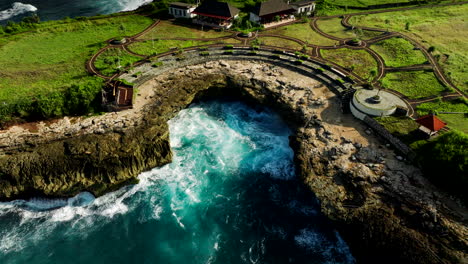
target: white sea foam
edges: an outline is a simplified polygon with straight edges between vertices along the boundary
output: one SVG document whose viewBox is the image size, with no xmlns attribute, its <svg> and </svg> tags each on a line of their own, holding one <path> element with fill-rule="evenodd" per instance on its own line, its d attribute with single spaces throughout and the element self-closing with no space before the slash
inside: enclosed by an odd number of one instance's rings
<svg viewBox="0 0 468 264">
<path fill-rule="evenodd" d="M 154 219 L 159 219 L 161 218 L 161 214 L 165 211 L 164 210 L 162 206 L 155 206 L 153 210 Z"/>
<path fill-rule="evenodd" d="M 152 2 L 154 0 L 118 0 L 119 4 L 123 7 L 122 11 L 131 11 L 136 9 L 143 5 L 147 4 Z"/>
<path fill-rule="evenodd" d="M 11 8 L 4 10 L 0 11 L 0 21 L 9 19 L 15 16 L 23 14 L 29 12 L 34 12 L 38 10 L 35 6 L 29 4 L 25 4 L 20 2 L 14 2 Z"/>
<path fill-rule="evenodd" d="M 179 225 L 182 229 L 185 229 L 185 225 L 181 222 L 181 217 L 179 217 L 174 213 L 172 213 L 172 215 L 176 220 Z"/>
<path fill-rule="evenodd" d="M 194 223 L 192 205 L 202 202 L 210 202 L 209 199 L 230 200 L 229 198 L 215 192 L 207 194 L 205 189 L 215 171 L 217 180 L 225 180 L 218 177 L 231 177 L 244 170 L 267 173 L 273 178 L 288 179 L 295 173 L 288 163 L 292 165 L 292 150 L 288 147 L 287 132 L 281 131 L 276 134 L 269 134 L 250 123 L 240 123 L 236 115 L 221 118 L 217 117 L 213 118 L 202 106 L 182 110 L 178 116 L 169 122 L 170 127 L 171 147 L 175 153 L 172 163 L 141 174 L 139 183 L 133 186 L 124 188 L 97 198 L 88 193 L 83 193 L 70 199 L 17 201 L 9 203 L 0 203 L 0 216 L 5 213 L 15 213 L 19 219 L 11 230 L 0 230 L 0 250 L 4 252 L 20 251 L 32 243 L 43 241 L 65 226 L 71 226 L 64 231 L 66 235 L 83 237 L 111 222 L 118 215 L 138 212 L 139 222 L 166 217 L 182 228 L 190 230 Z M 261 241 L 251 246 L 248 254 L 244 258 L 252 263 L 258 263 L 261 255 L 265 254 L 265 242 Z M 247 118 L 256 122 L 264 122 L 262 126 L 270 126 L 267 115 L 253 111 L 243 111 Z M 308 248 L 315 238 L 310 238 L 310 232 L 305 230 L 295 237 L 296 243 Z M 217 240 L 210 240 L 209 247 L 215 251 L 224 245 Z M 271 231 L 283 238 L 287 237 L 285 229 L 279 227 Z M 241 218 L 234 215 L 230 218 L 228 214 L 224 221 L 236 227 L 236 219 Z M 279 191 L 272 187 L 271 192 L 272 199 L 282 199 Z M 338 240 L 337 246 L 346 247 L 345 243 Z M 137 211 L 138 206 L 149 210 Z M 220 112 L 228 112 L 233 110 L 221 109 Z M 207 140 L 204 144 L 200 144 L 200 139 Z M 313 214 L 305 209 L 304 214 Z M 238 200 L 242 197 L 237 193 Z M 267 150 L 265 154 L 260 150 Z"/>
</svg>

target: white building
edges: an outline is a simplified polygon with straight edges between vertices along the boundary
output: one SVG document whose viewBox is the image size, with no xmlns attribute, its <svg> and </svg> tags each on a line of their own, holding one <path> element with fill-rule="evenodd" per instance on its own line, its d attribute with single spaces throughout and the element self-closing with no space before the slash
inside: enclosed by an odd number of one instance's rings
<svg viewBox="0 0 468 264">
<path fill-rule="evenodd" d="M 169 5 L 169 14 L 175 17 L 176 18 L 191 18 L 195 17 L 195 13 L 194 15 L 193 12 L 196 8 L 198 6 L 194 4 L 183 3 L 179 2 L 171 2 Z"/>
<path fill-rule="evenodd" d="M 301 15 L 310 15 L 314 12 L 315 8 L 315 0 L 305 0 L 301 1 L 290 3 L 290 7 L 291 6 L 296 10 L 296 14 Z"/>
<path fill-rule="evenodd" d="M 393 115 L 397 110 L 397 108 L 404 109 L 408 109 L 406 103 L 397 96 L 391 93 L 386 91 L 374 90 L 360 89 L 355 92 L 351 101 L 350 102 L 350 108 L 352 113 L 355 117 L 359 119 L 364 120 L 366 115 L 373 117 L 380 116 L 386 116 Z"/>
</svg>

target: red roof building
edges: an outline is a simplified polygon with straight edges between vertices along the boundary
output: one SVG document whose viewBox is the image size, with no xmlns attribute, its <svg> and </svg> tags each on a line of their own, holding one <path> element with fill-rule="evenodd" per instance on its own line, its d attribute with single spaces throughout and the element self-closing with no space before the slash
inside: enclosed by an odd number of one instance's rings
<svg viewBox="0 0 468 264">
<path fill-rule="evenodd" d="M 233 20 L 238 16 L 240 10 L 225 2 L 219 2 L 215 0 L 209 0 L 205 1 L 193 11 L 193 14 L 197 15 L 197 18 L 193 22 L 197 24 L 208 26 L 216 28 L 220 28 L 229 29 L 232 25 Z"/>
<path fill-rule="evenodd" d="M 422 126 L 428 129 L 432 132 L 436 132 L 445 127 L 447 124 L 439 119 L 434 115 L 428 115 L 421 117 L 415 121 L 418 123 Z"/>
<path fill-rule="evenodd" d="M 295 13 L 295 9 L 283 0 L 267 0 L 269 1 L 259 3 L 255 8 L 250 14 L 250 21 L 263 24 L 270 23 L 276 20 L 275 18 L 283 19 L 289 17 Z"/>
</svg>

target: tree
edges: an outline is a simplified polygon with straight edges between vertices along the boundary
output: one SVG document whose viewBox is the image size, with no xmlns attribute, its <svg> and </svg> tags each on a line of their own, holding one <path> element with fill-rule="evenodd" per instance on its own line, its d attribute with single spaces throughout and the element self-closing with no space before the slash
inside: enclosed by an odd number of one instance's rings
<svg viewBox="0 0 468 264">
<path fill-rule="evenodd" d="M 102 86 L 102 80 L 95 78 L 91 78 L 84 82 L 77 84 L 72 85 L 68 91 L 67 96 L 67 108 L 66 110 L 67 114 L 76 115 L 87 114 L 85 113 L 94 112 L 98 108 L 99 102 L 99 96 Z"/>
<path fill-rule="evenodd" d="M 464 133 L 452 130 L 421 146 L 417 150 L 418 156 L 418 160 L 427 178 L 432 182 L 441 188 L 449 192 L 462 198 L 466 205 L 468 202 L 468 192 L 466 192 L 468 185 L 468 135 L 464 134 Z"/>
<path fill-rule="evenodd" d="M 44 118 L 48 118 L 62 116 L 64 112 L 64 97 L 62 93 L 57 92 L 53 92 L 45 95 L 39 95 L 36 102 L 37 105 L 36 110 L 40 117 Z"/>
</svg>

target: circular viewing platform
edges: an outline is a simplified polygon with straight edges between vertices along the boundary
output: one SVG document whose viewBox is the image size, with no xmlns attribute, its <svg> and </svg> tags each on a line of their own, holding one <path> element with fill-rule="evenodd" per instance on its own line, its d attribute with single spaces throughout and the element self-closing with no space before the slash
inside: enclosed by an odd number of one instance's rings
<svg viewBox="0 0 468 264">
<path fill-rule="evenodd" d="M 405 102 L 397 96 L 391 93 L 385 91 L 361 89 L 361 90 L 356 91 L 350 103 L 351 112 L 352 112 L 354 116 L 360 119 L 364 119 L 365 115 L 374 116 L 388 116 L 394 114 L 397 110 L 399 108 L 403 110 L 408 110 Z"/>
</svg>

